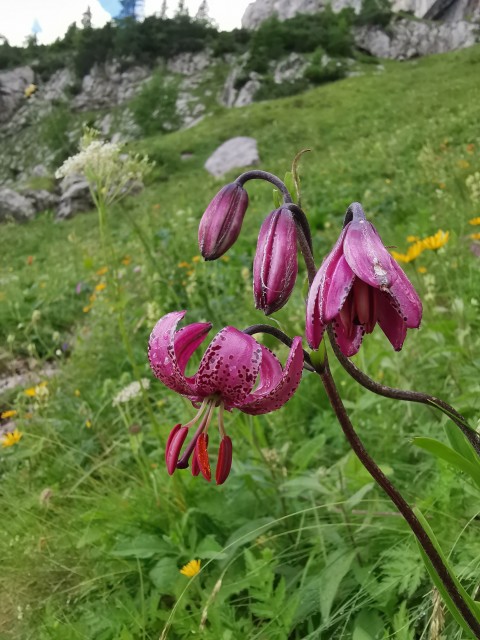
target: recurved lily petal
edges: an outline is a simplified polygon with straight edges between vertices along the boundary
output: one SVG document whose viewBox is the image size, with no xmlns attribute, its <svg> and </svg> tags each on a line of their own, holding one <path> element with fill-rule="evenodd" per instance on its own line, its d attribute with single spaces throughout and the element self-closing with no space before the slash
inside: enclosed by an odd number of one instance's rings
<svg viewBox="0 0 480 640">
<path fill-rule="evenodd" d="M 394 263 L 394 267 L 397 275 L 397 278 L 390 289 L 391 294 L 397 301 L 402 316 L 407 328 L 419 328 L 422 316 L 422 304 L 420 299 L 413 286 L 404 272 L 398 264 Z"/>
<path fill-rule="evenodd" d="M 407 329 L 407 325 L 403 319 L 401 311 L 392 295 L 386 292 L 377 291 L 377 311 L 378 323 L 395 350 L 399 351 L 402 347 L 406 336 Z"/>
<path fill-rule="evenodd" d="M 343 257 L 343 245 L 346 229 L 344 229 L 331 251 L 323 262 L 314 279 L 308 295 L 306 315 L 306 332 L 307 340 L 311 348 L 318 349 L 326 325 L 337 315 L 350 291 L 355 276 Z"/>
<path fill-rule="evenodd" d="M 294 287 L 298 271 L 297 250 L 297 236 L 296 223 L 290 210 L 286 208 L 280 208 L 270 213 L 262 224 L 259 235 L 253 268 L 254 296 L 256 308 L 263 310 L 267 316 L 283 307 L 289 298 Z"/>
<path fill-rule="evenodd" d="M 168 313 L 158 321 L 151 334 L 149 342 L 148 354 L 151 367 L 156 377 L 160 379 L 166 386 L 178 393 L 191 397 L 195 395 L 193 387 L 185 377 L 184 372 L 187 360 L 186 355 L 190 350 L 188 345 L 194 334 L 187 333 L 180 341 L 182 369 L 179 365 L 175 348 L 176 326 L 185 315 L 185 311 Z M 199 340 L 198 333 L 194 332 L 196 337 L 192 341 Z"/>
<path fill-rule="evenodd" d="M 361 325 L 347 325 L 342 322 L 340 313 L 332 323 L 333 330 L 336 341 L 341 351 L 345 356 L 350 357 L 357 353 L 363 340 L 364 330 Z"/>
<path fill-rule="evenodd" d="M 278 383 L 282 376 L 283 372 L 282 366 L 274 353 L 264 346 L 260 344 L 262 355 L 261 364 L 259 374 L 259 383 L 255 390 L 250 394 L 249 399 L 260 397 L 272 389 Z"/>
<path fill-rule="evenodd" d="M 198 236 L 200 252 L 206 260 L 213 260 L 222 256 L 233 244 L 237 239 L 240 232 L 244 216 L 248 206 L 248 195 L 245 189 L 239 184 L 235 182 L 224 186 L 209 204 L 200 222 Z"/>
<path fill-rule="evenodd" d="M 178 367 L 181 373 L 184 374 L 187 365 L 190 358 L 195 351 L 205 339 L 212 326 L 212 323 L 192 323 L 176 332 L 174 339 L 175 355 L 176 355 Z"/>
<path fill-rule="evenodd" d="M 216 469 L 216 481 L 217 485 L 223 484 L 228 477 L 231 469 L 232 461 L 232 442 L 229 436 L 224 436 L 220 442 L 218 458 Z"/>
<path fill-rule="evenodd" d="M 202 397 L 213 395 L 217 393 L 221 396 L 228 410 L 243 403 L 254 387 L 260 368 L 262 353 L 260 345 L 250 336 L 232 327 L 226 327 L 217 334 L 208 347 L 201 361 L 198 372 L 195 376 L 195 392 Z"/>
<path fill-rule="evenodd" d="M 397 273 L 393 266 L 393 260 L 372 224 L 366 220 L 362 207 L 357 202 L 349 208 L 353 210 L 353 219 L 346 227 L 346 232 L 343 244 L 343 250 L 346 261 L 356 276 L 373 287 L 384 290 L 391 287 L 397 278 Z"/>
<path fill-rule="evenodd" d="M 248 398 L 246 403 L 238 407 L 242 412 L 253 415 L 258 415 L 276 410 L 280 408 L 290 399 L 297 389 L 301 379 L 304 361 L 304 356 L 302 347 L 301 338 L 297 336 L 293 340 L 292 346 L 281 378 L 274 387 L 260 395 L 253 394 Z"/>
</svg>

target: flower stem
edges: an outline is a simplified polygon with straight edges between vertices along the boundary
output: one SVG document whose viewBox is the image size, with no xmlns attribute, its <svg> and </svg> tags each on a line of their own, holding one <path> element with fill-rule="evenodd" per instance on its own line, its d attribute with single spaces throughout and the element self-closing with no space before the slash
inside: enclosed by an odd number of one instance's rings
<svg viewBox="0 0 480 640">
<path fill-rule="evenodd" d="M 472 631 L 475 638 L 480 638 L 480 622 L 463 598 L 437 550 L 410 506 L 369 455 L 354 428 L 347 413 L 330 372 L 328 361 L 325 359 L 325 367 L 320 376 L 333 409 L 345 435 L 350 445 L 362 464 L 395 505 L 404 518 L 426 554 L 449 595 L 466 623 Z"/>
<path fill-rule="evenodd" d="M 350 376 L 369 391 L 388 398 L 421 403 L 440 410 L 452 420 L 455 425 L 459 428 L 470 443 L 475 451 L 480 457 L 480 436 L 468 423 L 465 418 L 446 402 L 440 399 L 425 393 L 408 390 L 403 390 L 386 386 L 379 383 L 373 380 L 362 371 L 341 352 L 334 338 L 331 326 L 328 329 L 329 338 L 334 352 L 340 363 Z"/>
<path fill-rule="evenodd" d="M 259 170 L 251 170 L 240 175 L 235 182 L 242 186 L 249 180 L 256 179 L 264 180 L 269 182 L 278 188 L 281 193 L 282 193 L 285 203 L 292 203 L 293 201 L 292 196 L 283 182 L 275 175 L 265 171 Z"/>
</svg>

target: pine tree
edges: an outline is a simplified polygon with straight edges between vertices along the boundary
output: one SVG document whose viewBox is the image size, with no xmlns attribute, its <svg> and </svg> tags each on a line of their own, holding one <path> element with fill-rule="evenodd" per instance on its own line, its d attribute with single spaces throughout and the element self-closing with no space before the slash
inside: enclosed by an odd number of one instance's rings
<svg viewBox="0 0 480 640">
<path fill-rule="evenodd" d="M 202 0 L 202 1 L 197 11 L 195 18 L 198 21 L 209 22 L 210 20 L 209 13 L 209 9 L 207 0 Z"/>
<path fill-rule="evenodd" d="M 91 11 L 90 6 L 87 6 L 87 8 L 85 12 L 84 12 L 82 16 L 81 23 L 84 29 L 88 29 L 92 27 L 92 15 Z"/>
<path fill-rule="evenodd" d="M 175 17 L 183 16 L 187 16 L 188 15 L 188 11 L 185 5 L 185 0 L 179 0 L 175 14 Z"/>
<path fill-rule="evenodd" d="M 163 0 L 163 1 L 160 13 L 160 18 L 162 19 L 166 19 L 167 17 L 167 0 Z"/>
</svg>

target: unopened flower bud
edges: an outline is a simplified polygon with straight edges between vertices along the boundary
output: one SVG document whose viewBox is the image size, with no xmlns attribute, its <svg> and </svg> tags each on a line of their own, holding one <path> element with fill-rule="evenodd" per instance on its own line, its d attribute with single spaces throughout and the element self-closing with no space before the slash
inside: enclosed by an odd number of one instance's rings
<svg viewBox="0 0 480 640">
<path fill-rule="evenodd" d="M 263 310 L 266 315 L 278 311 L 287 301 L 294 287 L 298 271 L 297 252 L 297 233 L 296 224 L 291 211 L 284 207 L 271 212 L 263 223 L 259 234 L 253 269 L 254 296 L 256 308 Z"/>
<path fill-rule="evenodd" d="M 248 204 L 248 195 L 245 189 L 239 184 L 235 182 L 224 186 L 209 204 L 200 222 L 198 236 L 200 251 L 205 260 L 214 260 L 222 256 L 234 243 L 238 238 Z"/>
</svg>

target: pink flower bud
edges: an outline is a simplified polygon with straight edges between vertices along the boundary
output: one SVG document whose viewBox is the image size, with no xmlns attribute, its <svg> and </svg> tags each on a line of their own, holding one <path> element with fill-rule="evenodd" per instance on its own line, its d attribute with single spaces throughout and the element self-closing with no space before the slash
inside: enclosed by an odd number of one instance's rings
<svg viewBox="0 0 480 640">
<path fill-rule="evenodd" d="M 254 295 L 256 308 L 261 309 L 267 315 L 279 310 L 287 301 L 294 287 L 298 271 L 297 252 L 297 234 L 296 223 L 290 210 L 284 207 L 274 211 L 267 216 L 260 230 L 253 268 Z"/>
<path fill-rule="evenodd" d="M 200 251 L 205 260 L 215 260 L 222 256 L 234 243 L 238 238 L 248 204 L 248 195 L 245 189 L 239 184 L 235 182 L 224 186 L 209 204 L 200 222 L 198 236 Z"/>
</svg>

